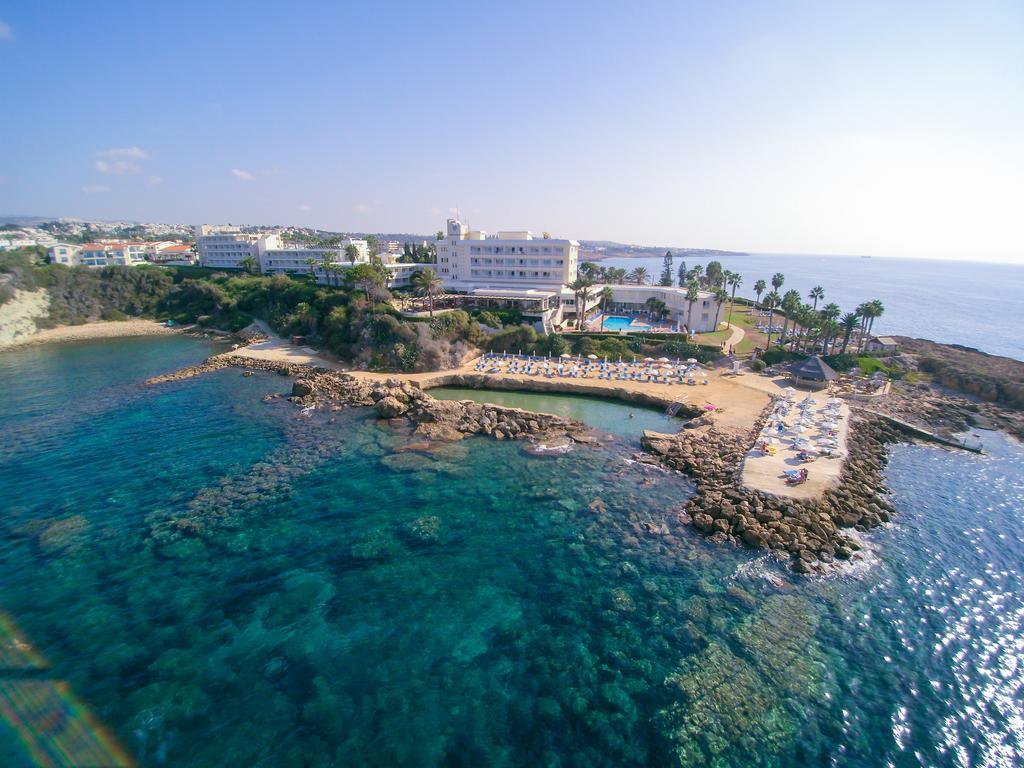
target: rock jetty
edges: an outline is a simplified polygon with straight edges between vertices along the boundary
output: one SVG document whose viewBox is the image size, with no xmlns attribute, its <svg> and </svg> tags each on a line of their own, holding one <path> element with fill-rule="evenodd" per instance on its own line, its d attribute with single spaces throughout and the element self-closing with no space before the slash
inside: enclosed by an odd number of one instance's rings
<svg viewBox="0 0 1024 768">
<path fill-rule="evenodd" d="M 414 433 L 430 440 L 456 441 L 475 434 L 490 435 L 497 439 L 527 439 L 548 441 L 565 437 L 577 443 L 594 443 L 595 439 L 586 425 L 578 421 L 550 414 L 536 413 L 519 409 L 479 403 L 469 400 L 453 401 L 436 399 L 415 385 L 395 379 L 369 382 L 344 373 L 328 372 L 314 372 L 295 381 L 292 390 L 292 399 L 304 405 L 326 403 L 372 407 L 382 419 L 407 420 L 416 425 Z"/>
<path fill-rule="evenodd" d="M 146 380 L 151 385 L 183 380 L 232 366 L 252 370 L 261 370 L 295 378 L 289 400 L 304 406 L 348 407 L 361 406 L 374 408 L 381 418 L 415 424 L 415 433 L 428 440 L 456 441 L 475 434 L 490 435 L 497 439 L 528 439 L 539 442 L 554 443 L 560 439 L 566 442 L 592 444 L 598 441 L 588 426 L 579 421 L 558 416 L 475 402 L 470 400 L 457 401 L 437 400 L 413 384 L 396 379 L 370 381 L 341 372 L 301 365 L 262 360 L 227 353 L 211 357 L 203 363 Z"/>
<path fill-rule="evenodd" d="M 856 539 L 843 529 L 865 531 L 889 521 L 895 511 L 887 500 L 883 472 L 886 459 L 885 444 L 901 439 L 895 430 L 877 418 L 858 417 L 852 424 L 848 442 L 849 455 L 837 485 L 817 499 L 793 499 L 780 497 L 743 487 L 739 478 L 744 456 L 752 446 L 761 425 L 760 421 L 748 435 L 707 425 L 674 435 L 646 432 L 641 443 L 650 456 L 645 458 L 684 472 L 693 478 L 698 490 L 679 517 L 715 541 L 741 543 L 752 548 L 764 548 L 792 561 L 795 572 L 810 573 L 824 569 L 837 560 L 848 560 L 861 548 Z"/>
</svg>

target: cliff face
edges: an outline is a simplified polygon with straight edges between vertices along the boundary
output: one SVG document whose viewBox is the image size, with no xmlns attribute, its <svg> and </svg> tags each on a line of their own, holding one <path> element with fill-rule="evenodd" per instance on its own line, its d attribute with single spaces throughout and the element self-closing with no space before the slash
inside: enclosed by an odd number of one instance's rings
<svg viewBox="0 0 1024 768">
<path fill-rule="evenodd" d="M 943 345 L 928 340 L 897 337 L 901 352 L 915 356 L 919 369 L 931 374 L 937 383 L 988 402 L 996 403 L 1019 410 L 1024 410 L 1024 362 L 992 355 L 973 349 L 956 345 Z"/>
<path fill-rule="evenodd" d="M 48 317 L 51 298 L 45 289 L 30 291 L 15 288 L 11 297 L 0 306 L 0 349 L 36 332 L 37 328 L 36 320 Z"/>
</svg>

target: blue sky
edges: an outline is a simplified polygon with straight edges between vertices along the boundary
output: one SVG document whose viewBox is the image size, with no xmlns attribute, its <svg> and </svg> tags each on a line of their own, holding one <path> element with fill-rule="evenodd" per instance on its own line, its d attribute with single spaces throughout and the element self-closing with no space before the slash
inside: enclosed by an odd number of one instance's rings
<svg viewBox="0 0 1024 768">
<path fill-rule="evenodd" d="M 575 238 L 744 250 L 1024 260 L 1020 221 L 1024 190 L 1024 3 L 968 3 L 433 3 L 39 3 L 22 0 L 0 8 L 0 64 L 9 108 L 0 128 L 0 212 L 169 221 L 299 224 L 351 231 L 433 232 L 456 205 L 475 228 L 547 230 Z"/>
</svg>

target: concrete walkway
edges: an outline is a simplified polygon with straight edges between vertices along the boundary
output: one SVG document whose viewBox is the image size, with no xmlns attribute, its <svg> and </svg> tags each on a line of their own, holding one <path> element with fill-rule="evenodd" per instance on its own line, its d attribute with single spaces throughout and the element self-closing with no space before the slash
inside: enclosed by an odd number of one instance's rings
<svg viewBox="0 0 1024 768">
<path fill-rule="evenodd" d="M 726 350 L 739 344 L 745 336 L 745 330 L 741 327 L 730 323 L 726 323 L 726 326 L 732 330 L 731 336 L 726 340 L 725 345 Z"/>
</svg>

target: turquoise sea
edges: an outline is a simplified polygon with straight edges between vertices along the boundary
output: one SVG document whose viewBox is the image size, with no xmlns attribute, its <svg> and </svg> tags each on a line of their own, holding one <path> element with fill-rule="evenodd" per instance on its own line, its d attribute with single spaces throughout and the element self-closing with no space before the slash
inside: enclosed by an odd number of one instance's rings
<svg viewBox="0 0 1024 768">
<path fill-rule="evenodd" d="M 84 743 L 147 766 L 1015 766 L 1024 760 L 1024 448 L 998 433 L 982 433 L 985 457 L 917 446 L 895 446 L 887 473 L 900 514 L 893 525 L 864 538 L 871 557 L 845 575 L 822 580 L 795 579 L 762 554 L 708 543 L 675 521 L 675 512 L 693 490 L 684 477 L 630 463 L 638 438 L 612 413 L 604 427 L 619 437 L 606 447 L 547 457 L 528 456 L 518 444 L 477 437 L 430 453 L 402 450 L 413 440 L 358 409 L 300 417 L 293 405 L 263 396 L 288 389 L 285 378 L 229 370 L 156 388 L 142 386 L 145 377 L 203 359 L 211 350 L 203 341 L 165 337 L 34 348 L 0 355 L 0 490 L 0 640 L 0 766 L 37 765 L 41 743 Z M 30 718 L 32 684 L 50 686 L 73 705 L 52 705 Z"/>
</svg>

